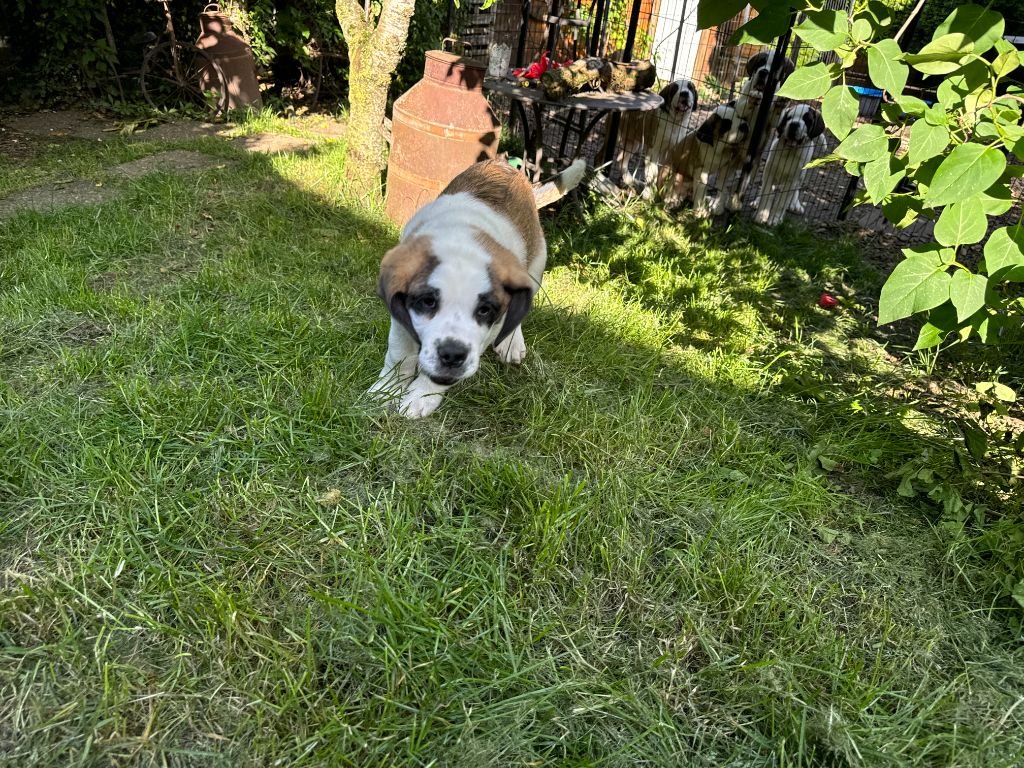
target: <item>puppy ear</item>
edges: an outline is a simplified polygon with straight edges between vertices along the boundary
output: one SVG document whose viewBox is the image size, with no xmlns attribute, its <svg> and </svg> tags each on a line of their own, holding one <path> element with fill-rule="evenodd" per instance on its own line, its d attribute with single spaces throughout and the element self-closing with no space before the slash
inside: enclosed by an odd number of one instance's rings
<svg viewBox="0 0 1024 768">
<path fill-rule="evenodd" d="M 676 82 L 672 82 L 662 88 L 659 94 L 663 100 L 661 107 L 664 111 L 669 111 L 674 100 L 679 91 L 679 87 Z"/>
<path fill-rule="evenodd" d="M 802 118 L 806 125 L 809 138 L 816 138 L 824 132 L 825 128 L 821 114 L 816 110 L 812 108 L 808 108 L 804 113 Z"/>
<path fill-rule="evenodd" d="M 413 326 L 407 303 L 408 294 L 413 284 L 418 281 L 424 281 L 437 265 L 437 260 L 430 252 L 427 238 L 417 237 L 396 246 L 387 252 L 382 259 L 378 280 L 377 293 L 387 306 L 392 317 L 409 332 L 419 344 L 420 340 Z"/>
<path fill-rule="evenodd" d="M 717 137 L 717 131 L 720 120 L 718 114 L 712 113 L 701 125 L 696 132 L 696 136 L 698 140 L 706 144 L 714 144 Z"/>
<path fill-rule="evenodd" d="M 748 59 L 746 63 L 746 71 L 748 76 L 752 76 L 754 72 L 764 66 L 768 59 L 768 54 L 765 52 L 761 52 Z"/>
<path fill-rule="evenodd" d="M 785 125 L 788 121 L 788 117 L 784 114 L 779 121 L 776 128 L 777 137 L 782 138 L 783 136 Z"/>
<path fill-rule="evenodd" d="M 513 253 L 485 234 L 477 236 L 491 255 L 490 275 L 493 289 L 498 295 L 505 294 L 507 301 L 503 325 L 493 343 L 495 347 L 514 331 L 520 324 L 532 306 L 532 301 L 536 286 L 532 278 Z"/>
<path fill-rule="evenodd" d="M 687 81 L 687 87 L 691 95 L 691 110 L 696 110 L 698 107 L 698 96 L 696 87 L 692 81 Z"/>
<path fill-rule="evenodd" d="M 795 69 L 793 62 L 788 59 L 783 59 L 781 64 L 778 70 L 776 78 L 777 86 L 779 86 L 791 75 L 792 75 Z"/>
</svg>

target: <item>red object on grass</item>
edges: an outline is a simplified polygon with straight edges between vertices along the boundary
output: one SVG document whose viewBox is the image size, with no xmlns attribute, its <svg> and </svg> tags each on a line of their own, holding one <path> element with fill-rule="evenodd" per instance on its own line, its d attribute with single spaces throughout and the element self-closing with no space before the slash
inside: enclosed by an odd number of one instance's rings
<svg viewBox="0 0 1024 768">
<path fill-rule="evenodd" d="M 819 298 L 818 303 L 820 307 L 827 309 L 832 309 L 838 306 L 839 304 L 838 300 L 834 297 L 826 293 L 822 293 Z"/>
</svg>

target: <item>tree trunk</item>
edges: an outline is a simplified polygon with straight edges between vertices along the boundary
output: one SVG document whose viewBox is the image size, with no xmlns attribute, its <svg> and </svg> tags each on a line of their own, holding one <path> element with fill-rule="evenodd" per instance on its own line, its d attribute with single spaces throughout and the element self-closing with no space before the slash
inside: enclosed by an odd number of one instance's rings
<svg viewBox="0 0 1024 768">
<path fill-rule="evenodd" d="M 369 15 L 359 3 L 352 0 L 336 0 L 336 12 L 348 49 L 350 65 L 349 78 L 349 113 L 346 134 L 348 173 L 353 194 L 373 205 L 381 200 L 381 174 L 385 166 L 385 141 L 383 124 L 389 86 L 405 47 L 411 18 L 415 7 L 415 0 L 383 0 L 380 14 L 376 19 Z M 367 0 L 367 8 L 372 7 L 371 2 Z"/>
</svg>

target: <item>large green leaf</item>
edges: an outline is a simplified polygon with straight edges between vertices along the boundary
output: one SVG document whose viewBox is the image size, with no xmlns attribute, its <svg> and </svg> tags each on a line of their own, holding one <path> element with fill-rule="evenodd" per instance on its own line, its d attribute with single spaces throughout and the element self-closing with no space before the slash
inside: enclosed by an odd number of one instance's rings
<svg viewBox="0 0 1024 768">
<path fill-rule="evenodd" d="M 921 328 L 914 350 L 926 349 L 937 345 L 942 342 L 949 333 L 957 328 L 958 323 L 955 309 L 950 302 L 946 302 L 938 307 L 928 312 L 928 318 Z"/>
<path fill-rule="evenodd" d="M 706 29 L 717 26 L 731 19 L 741 12 L 747 5 L 746 0 L 704 0 L 698 4 L 697 13 L 697 21 L 699 29 Z"/>
<path fill-rule="evenodd" d="M 832 77 L 828 68 L 824 63 L 818 62 L 813 64 L 797 68 L 795 72 L 787 78 L 778 92 L 777 96 L 799 100 L 810 100 L 817 99 L 824 95 L 832 85 Z"/>
<path fill-rule="evenodd" d="M 939 126 L 932 125 L 924 120 L 919 119 L 910 126 L 910 135 L 907 155 L 910 166 L 916 166 L 925 161 L 940 154 L 948 146 L 950 138 L 948 130 L 945 125 Z"/>
<path fill-rule="evenodd" d="M 1002 39 L 1005 29 L 1005 23 L 1001 14 L 978 5 L 964 4 L 956 8 L 942 23 L 937 26 L 932 38 L 937 40 L 952 33 L 958 33 L 973 41 L 973 53 L 981 54 L 990 49 L 997 41 Z"/>
<path fill-rule="evenodd" d="M 876 86 L 885 90 L 893 97 L 900 96 L 909 76 L 909 67 L 897 59 L 902 53 L 897 42 L 891 39 L 883 39 L 868 49 L 867 53 L 869 72 L 872 81 Z"/>
<path fill-rule="evenodd" d="M 1024 231 L 1020 225 L 1002 227 L 994 231 L 985 244 L 984 251 L 984 264 L 985 270 L 991 280 L 998 281 L 1024 282 Z"/>
<path fill-rule="evenodd" d="M 963 144 L 954 148 L 940 165 L 925 196 L 925 202 L 933 207 L 961 201 L 985 191 L 990 185 L 998 179 L 1006 166 L 1006 158 L 1001 152 L 994 148 L 976 144 Z"/>
<path fill-rule="evenodd" d="M 992 63 L 992 71 L 998 77 L 1003 77 L 1013 71 L 1021 65 L 1020 56 L 1019 52 L 1012 43 L 1001 38 L 995 41 L 995 45 L 998 55 Z"/>
<path fill-rule="evenodd" d="M 834 152 L 840 157 L 847 160 L 862 162 L 870 162 L 888 153 L 888 138 L 881 126 L 867 124 L 857 128 L 839 144 Z"/>
<path fill-rule="evenodd" d="M 878 323 L 882 325 L 907 317 L 914 313 L 934 308 L 949 300 L 951 278 L 947 271 L 948 267 L 940 252 L 912 253 L 896 266 L 881 290 Z"/>
<path fill-rule="evenodd" d="M 789 27 L 791 19 L 791 13 L 789 7 L 785 4 L 772 4 L 763 6 L 757 15 L 734 32 L 729 41 L 731 45 L 755 44 L 768 45 L 786 32 Z"/>
<path fill-rule="evenodd" d="M 934 235 L 939 244 L 952 247 L 980 242 L 987 232 L 988 220 L 983 208 L 979 195 L 960 202 L 949 205 L 941 213 L 934 227 Z"/>
<path fill-rule="evenodd" d="M 837 85 L 827 92 L 822 101 L 822 116 L 826 126 L 838 139 L 842 140 L 851 132 L 859 110 L 859 101 L 850 87 L 843 85 Z"/>
<path fill-rule="evenodd" d="M 819 11 L 808 11 L 803 21 L 794 27 L 793 32 L 814 49 L 821 52 L 830 51 L 841 46 L 847 40 L 848 30 L 848 17 L 846 11 L 839 11 L 827 9 Z"/>
<path fill-rule="evenodd" d="M 905 62 L 915 69 L 927 75 L 946 74 L 954 72 L 959 69 L 967 55 L 973 51 L 973 44 L 963 33 L 950 33 L 936 39 L 926 45 L 917 54 L 906 54 L 904 58 Z"/>
<path fill-rule="evenodd" d="M 863 177 L 867 193 L 872 203 L 877 205 L 882 203 L 892 192 L 901 179 L 905 176 L 905 170 L 898 159 L 887 153 L 864 165 Z"/>
<path fill-rule="evenodd" d="M 872 25 L 868 19 L 862 17 L 855 19 L 851 27 L 851 35 L 855 40 L 864 42 L 869 41 L 872 36 Z"/>
<path fill-rule="evenodd" d="M 961 322 L 969 318 L 985 305 L 987 285 L 988 281 L 985 275 L 975 274 L 965 269 L 957 269 L 952 276 L 950 284 L 950 298 L 957 311 L 957 319 Z"/>
<path fill-rule="evenodd" d="M 881 204 L 882 211 L 886 219 L 898 229 L 902 229 L 913 223 L 922 213 L 923 205 L 916 196 L 908 194 L 895 194 Z"/>
<path fill-rule="evenodd" d="M 917 117 L 923 116 L 928 107 L 927 103 L 919 98 L 912 96 L 905 95 L 895 97 L 896 102 L 903 111 L 910 115 Z"/>
</svg>

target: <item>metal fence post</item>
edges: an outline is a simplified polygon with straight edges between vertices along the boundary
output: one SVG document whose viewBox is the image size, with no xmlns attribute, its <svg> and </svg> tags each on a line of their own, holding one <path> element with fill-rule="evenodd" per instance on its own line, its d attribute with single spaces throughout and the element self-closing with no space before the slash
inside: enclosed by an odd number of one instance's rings
<svg viewBox="0 0 1024 768">
<path fill-rule="evenodd" d="M 633 0 L 627 35 L 622 55 L 622 63 L 626 64 L 631 61 L 639 22 L 642 0 Z M 620 121 L 620 114 L 616 111 L 611 117 L 607 137 L 607 147 L 605 157 L 605 162 L 611 162 L 615 155 L 615 148 Z"/>
<path fill-rule="evenodd" d="M 783 54 L 790 40 L 795 20 L 795 13 L 790 18 L 789 26 L 784 34 L 777 41 L 771 67 L 763 89 L 764 97 L 762 97 L 751 133 L 746 156 L 740 178 L 738 192 L 741 196 L 746 190 L 754 170 L 755 161 L 760 158 L 762 149 L 761 142 L 765 134 L 772 105 L 776 97 L 775 93 L 778 74 L 784 60 Z"/>
</svg>

